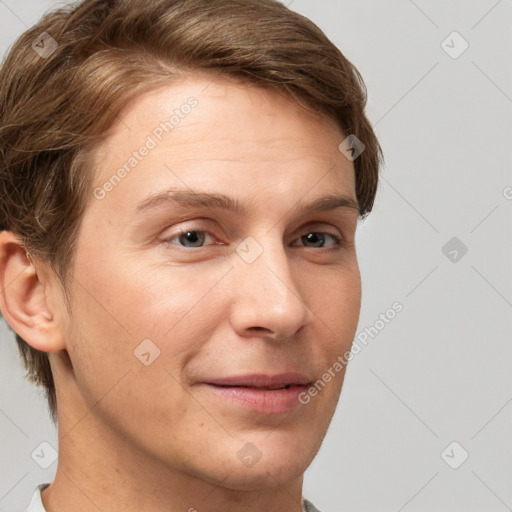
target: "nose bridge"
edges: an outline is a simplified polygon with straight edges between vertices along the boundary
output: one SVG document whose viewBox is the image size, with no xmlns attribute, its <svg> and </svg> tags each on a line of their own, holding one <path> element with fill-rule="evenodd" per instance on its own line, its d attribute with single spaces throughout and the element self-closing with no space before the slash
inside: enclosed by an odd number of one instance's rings
<svg viewBox="0 0 512 512">
<path fill-rule="evenodd" d="M 300 291 L 296 285 L 289 258 L 284 246 L 274 230 L 247 237 L 236 249 L 238 255 L 235 267 L 235 278 L 238 282 L 233 313 L 233 318 L 236 325 L 239 329 L 244 329 L 257 327 L 270 330 L 280 337 L 290 336 L 304 324 L 308 310 Z"/>
</svg>

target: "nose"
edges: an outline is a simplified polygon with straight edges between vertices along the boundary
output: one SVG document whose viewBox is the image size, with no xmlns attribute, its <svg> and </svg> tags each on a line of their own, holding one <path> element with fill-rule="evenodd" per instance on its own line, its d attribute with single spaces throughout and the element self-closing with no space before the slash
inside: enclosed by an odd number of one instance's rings
<svg viewBox="0 0 512 512">
<path fill-rule="evenodd" d="M 241 336 L 245 337 L 259 335 L 281 342 L 288 339 L 310 322 L 312 313 L 303 294 L 307 282 L 298 283 L 301 277 L 299 268 L 294 269 L 283 244 L 271 239 L 270 235 L 262 235 L 258 241 L 250 237 L 245 246 L 243 241 L 234 257 L 235 267 L 231 273 L 231 277 L 234 281 L 230 318 L 232 327 Z M 266 237 L 265 243 L 260 242 Z"/>
</svg>

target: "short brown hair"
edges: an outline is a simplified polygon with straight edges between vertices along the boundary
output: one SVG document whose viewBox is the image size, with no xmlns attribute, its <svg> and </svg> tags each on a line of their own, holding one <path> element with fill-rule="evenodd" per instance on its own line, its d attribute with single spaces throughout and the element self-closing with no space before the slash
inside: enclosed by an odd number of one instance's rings
<svg viewBox="0 0 512 512">
<path fill-rule="evenodd" d="M 314 23 L 273 0 L 96 0 L 86 0 L 50 12 L 17 39 L 3 62 L 0 73 L 0 228 L 17 234 L 31 253 L 49 264 L 64 285 L 72 264 L 77 232 L 91 188 L 93 173 L 86 170 L 87 154 L 102 138 L 130 97 L 186 74 L 200 71 L 235 78 L 288 95 L 307 108 L 326 114 L 336 122 L 345 134 L 354 134 L 366 147 L 354 162 L 359 213 L 363 218 L 371 211 L 377 190 L 379 166 L 383 158 L 380 145 L 365 114 L 366 88 L 358 71 Z M 57 421 L 56 393 L 48 355 L 31 347 L 16 333 L 16 339 L 29 379 L 44 387 L 53 421 Z M 36 48 L 48 50 L 49 54 L 37 52 Z"/>
</svg>

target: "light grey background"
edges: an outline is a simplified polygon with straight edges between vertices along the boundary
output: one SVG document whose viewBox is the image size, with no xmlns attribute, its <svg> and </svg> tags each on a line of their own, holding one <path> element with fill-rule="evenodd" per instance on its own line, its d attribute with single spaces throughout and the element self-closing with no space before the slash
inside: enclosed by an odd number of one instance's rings
<svg viewBox="0 0 512 512">
<path fill-rule="evenodd" d="M 384 149 L 386 163 L 374 211 L 359 227 L 358 247 L 363 283 L 363 302 L 358 334 L 371 327 L 396 300 L 404 307 L 351 361 L 339 406 L 321 450 L 306 474 L 304 494 L 324 512 L 349 511 L 411 512 L 428 511 L 500 512 L 512 509 L 512 393 L 510 364 L 512 359 L 512 150 L 512 0 L 494 0 L 434 2 L 405 0 L 295 0 L 288 5 L 316 22 L 362 73 L 369 91 L 368 113 Z M 57 463 L 42 471 L 29 454 L 44 440 L 57 447 L 57 436 L 49 421 L 42 393 L 25 381 L 13 338 L 2 321 L 0 330 L 0 511 L 23 511 L 37 483 L 52 481 Z M 0 50 L 3 55 L 15 38 L 57 2 L 50 0 L 32 1 L 0 0 Z M 464 256 L 457 246 L 441 250 L 454 236 L 469 249 Z M 458 53 L 464 44 L 455 31 L 470 45 L 457 59 L 445 52 Z M 465 451 L 470 455 L 457 469 L 450 468 L 461 463 Z"/>
</svg>

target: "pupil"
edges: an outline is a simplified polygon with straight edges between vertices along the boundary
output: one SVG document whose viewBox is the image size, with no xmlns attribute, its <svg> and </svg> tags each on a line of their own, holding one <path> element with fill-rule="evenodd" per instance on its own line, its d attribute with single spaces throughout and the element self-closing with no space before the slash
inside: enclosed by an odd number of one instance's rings
<svg viewBox="0 0 512 512">
<path fill-rule="evenodd" d="M 181 236 L 186 238 L 186 242 L 189 243 L 196 244 L 200 246 L 202 242 L 202 238 L 197 236 L 198 231 L 190 231 L 186 233 Z"/>
<path fill-rule="evenodd" d="M 320 234 L 318 233 L 311 233 L 305 236 L 307 237 L 308 242 L 322 245 L 323 241 L 321 237 L 317 236 Z M 317 240 L 317 242 L 314 241 L 315 237 Z"/>
</svg>

